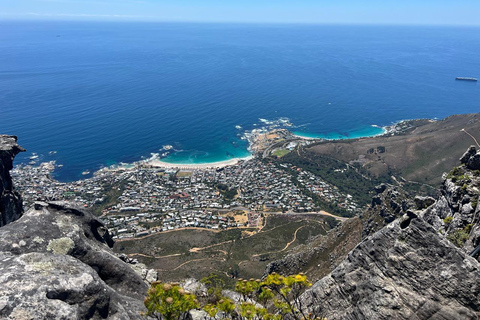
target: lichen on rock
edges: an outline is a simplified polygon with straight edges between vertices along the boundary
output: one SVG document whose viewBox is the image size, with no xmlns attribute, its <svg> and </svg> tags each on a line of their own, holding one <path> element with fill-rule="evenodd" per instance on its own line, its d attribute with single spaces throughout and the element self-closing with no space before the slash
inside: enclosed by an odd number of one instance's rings
<svg viewBox="0 0 480 320">
<path fill-rule="evenodd" d="M 56 254 L 61 254 L 65 255 L 70 253 L 73 248 L 74 248 L 75 244 L 73 240 L 69 238 L 65 237 L 62 238 L 50 240 L 47 247 L 47 250 L 52 252 Z"/>
</svg>

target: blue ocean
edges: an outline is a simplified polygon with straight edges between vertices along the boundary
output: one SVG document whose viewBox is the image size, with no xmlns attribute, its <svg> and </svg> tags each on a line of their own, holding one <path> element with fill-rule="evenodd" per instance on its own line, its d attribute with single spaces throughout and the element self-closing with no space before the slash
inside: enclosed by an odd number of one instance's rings
<svg viewBox="0 0 480 320">
<path fill-rule="evenodd" d="M 265 120 L 288 118 L 294 126 L 290 129 L 299 134 L 329 138 L 346 138 L 378 134 L 384 126 L 403 119 L 422 118 L 440 118 L 457 113 L 480 112 L 480 84 L 454 80 L 456 76 L 480 77 L 480 28 L 425 26 L 297 25 L 77 22 L 25 22 L 3 21 L 0 26 L 0 133 L 18 135 L 20 144 L 28 150 L 17 157 L 16 163 L 25 163 L 36 152 L 42 161 L 55 160 L 64 166 L 55 171 L 56 178 L 63 182 L 82 178 L 82 172 L 122 162 L 134 162 L 158 152 L 165 145 L 172 145 L 175 151 L 169 154 L 165 161 L 180 163 L 204 163 L 248 156 L 247 143 L 241 139 L 243 132 L 262 126 Z"/>
</svg>

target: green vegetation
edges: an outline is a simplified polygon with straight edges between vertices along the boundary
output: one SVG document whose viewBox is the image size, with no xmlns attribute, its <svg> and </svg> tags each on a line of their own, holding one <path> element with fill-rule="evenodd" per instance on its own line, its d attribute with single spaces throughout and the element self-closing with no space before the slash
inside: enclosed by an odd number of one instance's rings
<svg viewBox="0 0 480 320">
<path fill-rule="evenodd" d="M 147 316 L 168 320 L 180 320 L 187 319 L 189 310 L 196 309 L 202 309 L 212 318 L 218 315 L 223 319 L 254 320 L 281 320 L 285 319 L 304 320 L 312 320 L 321 318 L 310 313 L 306 314 L 302 308 L 298 298 L 303 291 L 312 285 L 303 273 L 284 277 L 272 272 L 264 281 L 251 279 L 247 280 L 240 279 L 235 285 L 235 291 L 241 294 L 242 298 L 237 302 L 222 295 L 223 283 L 215 274 L 201 280 L 207 287 L 207 297 L 201 297 L 201 303 L 194 294 L 187 292 L 177 284 L 154 282 L 148 292 L 144 303 L 147 308 Z"/>
<path fill-rule="evenodd" d="M 475 210 L 477 208 L 478 202 L 478 197 L 476 197 L 471 203 L 473 209 Z"/>
<path fill-rule="evenodd" d="M 451 179 L 457 186 L 462 186 L 462 190 L 465 191 L 468 187 L 468 183 L 472 182 L 471 181 L 471 178 L 466 174 L 464 168 L 461 166 L 457 167 L 456 167 L 451 171 L 449 173 L 446 177 L 447 179 Z"/>
<path fill-rule="evenodd" d="M 463 247 L 465 243 L 468 239 L 469 238 L 469 234 L 472 228 L 472 224 L 468 224 L 465 228 L 456 230 L 456 231 L 447 236 L 447 239 L 457 246 L 458 247 Z"/>
<path fill-rule="evenodd" d="M 124 190 L 126 186 L 126 182 L 122 181 L 119 185 L 114 184 L 110 185 L 110 184 L 105 187 L 104 195 L 104 200 L 100 203 L 93 206 L 92 209 L 93 213 L 97 216 L 100 216 L 102 213 L 102 211 L 112 206 L 117 204 L 118 200 L 118 198 L 122 195 Z"/>
<path fill-rule="evenodd" d="M 454 167 L 448 174 L 446 177 L 447 179 L 451 179 L 457 176 L 463 175 L 464 172 L 462 168 L 460 167 Z"/>
<path fill-rule="evenodd" d="M 222 195 L 225 201 L 225 202 L 229 203 L 230 201 L 234 199 L 234 197 L 238 194 L 238 190 L 236 188 L 232 188 L 230 189 L 227 185 L 223 184 L 219 184 L 218 183 L 217 188 Z"/>
<path fill-rule="evenodd" d="M 334 186 L 338 187 L 339 191 L 352 195 L 355 200 L 361 205 L 370 203 L 371 199 L 371 194 L 374 186 L 382 182 L 389 182 L 384 179 L 381 181 L 374 177 L 371 177 L 367 170 L 359 166 L 347 165 L 342 161 L 307 150 L 303 150 L 300 152 L 291 152 L 276 161 L 279 163 L 290 164 L 294 166 L 310 172 L 320 177 L 320 178 Z M 348 215 L 346 211 L 331 204 L 329 206 L 326 202 L 317 201 L 320 205 L 325 206 L 325 209 L 340 214 Z M 297 174 L 295 170 L 290 170 L 290 173 L 295 177 Z M 319 199 L 309 194 L 313 199 Z"/>
<path fill-rule="evenodd" d="M 160 282 L 153 282 L 144 301 L 147 311 L 146 315 L 154 317 L 158 319 L 173 320 L 182 319 L 186 319 L 186 312 L 190 310 L 199 308 L 199 304 L 196 298 L 193 294 L 187 292 L 177 284 L 163 284 Z"/>
<path fill-rule="evenodd" d="M 447 217 L 443 220 L 444 223 L 449 225 L 453 220 L 453 217 L 451 216 Z"/>
<path fill-rule="evenodd" d="M 235 278 L 256 278 L 261 277 L 266 266 L 270 262 L 281 258 L 289 251 L 300 245 L 306 244 L 314 237 L 327 233 L 337 222 L 332 218 L 319 215 L 284 214 L 267 215 L 265 225 L 260 232 L 253 228 L 238 228 L 216 231 L 205 229 L 183 229 L 161 232 L 145 237 L 117 241 L 114 246 L 114 251 L 131 255 L 150 268 L 158 269 L 160 280 L 177 281 L 190 277 L 201 279 L 214 271 L 225 283 L 225 287 L 234 288 Z"/>
<path fill-rule="evenodd" d="M 289 152 L 290 154 L 290 151 L 285 149 L 277 149 L 279 150 L 275 150 L 272 154 L 274 156 L 278 158 L 280 158 L 288 154 Z"/>
</svg>

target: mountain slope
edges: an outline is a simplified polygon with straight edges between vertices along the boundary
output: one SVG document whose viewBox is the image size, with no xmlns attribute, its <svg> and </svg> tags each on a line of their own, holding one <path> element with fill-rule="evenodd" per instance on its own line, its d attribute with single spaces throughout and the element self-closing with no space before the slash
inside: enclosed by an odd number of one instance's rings
<svg viewBox="0 0 480 320">
<path fill-rule="evenodd" d="M 461 165 L 448 173 L 441 189 L 441 196 L 436 202 L 430 198 L 415 198 L 416 208 L 404 208 L 395 210 L 399 205 L 382 206 L 383 217 L 402 216 L 365 239 L 348 254 L 343 262 L 328 275 L 320 280 L 302 296 L 303 305 L 307 307 L 313 312 L 324 315 L 330 320 L 335 319 L 477 319 L 480 315 L 480 286 L 478 282 L 480 275 L 480 207 L 478 203 L 480 192 L 480 153 L 472 146 L 461 158 Z M 381 196 L 386 192 L 394 202 L 398 194 L 388 193 L 388 189 L 380 188 Z M 386 197 L 380 202 L 374 198 L 372 209 L 379 203 L 385 203 Z"/>
<path fill-rule="evenodd" d="M 448 171 L 456 164 L 458 156 L 474 142 L 465 132 L 459 130 L 464 129 L 474 136 L 480 137 L 480 125 L 479 127 L 480 114 L 463 114 L 461 115 L 454 115 L 438 121 L 430 121 L 414 120 L 405 122 L 398 125 L 403 133 L 369 138 L 321 142 L 305 150 L 309 153 L 328 156 L 352 164 L 356 163 L 369 171 L 374 176 L 388 178 L 393 174 L 417 182 L 440 186 L 442 173 Z"/>
</svg>

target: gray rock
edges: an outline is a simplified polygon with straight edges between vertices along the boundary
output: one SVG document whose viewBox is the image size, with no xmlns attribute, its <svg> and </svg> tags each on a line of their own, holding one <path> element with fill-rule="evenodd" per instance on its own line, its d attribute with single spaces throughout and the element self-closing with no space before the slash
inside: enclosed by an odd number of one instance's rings
<svg viewBox="0 0 480 320">
<path fill-rule="evenodd" d="M 435 199 L 431 197 L 416 196 L 414 199 L 415 204 L 418 210 L 422 210 L 434 204 L 435 203 Z"/>
<path fill-rule="evenodd" d="M 302 296 L 302 304 L 319 316 L 334 319 L 477 319 L 480 314 L 480 286 L 478 282 L 480 272 L 480 242 L 480 206 L 477 205 L 480 191 L 480 175 L 472 170 L 479 170 L 472 163 L 477 155 L 473 149 L 462 158 L 462 162 L 468 161 L 468 165 L 457 168 L 460 172 L 444 181 L 439 199 L 435 202 L 433 198 L 415 198 L 415 210 L 409 209 L 402 199 L 402 211 L 397 210 L 399 201 L 394 193 L 388 188 L 375 196 L 370 209 L 362 214 L 362 219 L 368 218 L 363 231 L 368 237 L 357 246 L 333 272 L 319 281 Z M 379 216 L 388 222 L 385 217 L 397 216 L 406 211 L 405 215 L 373 234 Z M 455 236 L 464 237 L 471 228 L 466 241 L 463 246 Z M 452 235 L 460 248 L 447 240 Z"/>
<path fill-rule="evenodd" d="M 114 255 L 110 248 L 113 244 L 108 231 L 101 222 L 90 213 L 64 202 L 36 203 L 35 209 L 31 209 L 16 221 L 0 228 L 0 302 L 5 301 L 5 307 L 0 310 L 0 319 L 15 319 L 21 316 L 26 319 L 102 319 L 108 317 L 114 319 L 142 319 L 140 312 L 145 310 L 142 302 L 148 286 L 127 264 Z"/>
<path fill-rule="evenodd" d="M 461 164 L 467 164 L 469 160 L 472 156 L 476 154 L 476 147 L 472 145 L 467 150 L 462 156 L 459 160 Z"/>
<path fill-rule="evenodd" d="M 23 149 L 16 144 L 16 137 L 0 136 L 0 210 L 1 216 L 0 227 L 0 319 L 143 319 L 139 312 L 145 311 L 142 301 L 148 287 L 137 274 L 125 263 L 115 256 L 111 250 L 113 242 L 105 226 L 90 213 L 64 202 L 36 202 L 34 208 L 23 214 L 22 201 L 19 195 L 14 189 L 9 172 L 12 168 L 13 158 Z"/>
<path fill-rule="evenodd" d="M 331 274 L 319 281 L 301 297 L 302 302 L 308 309 L 331 320 L 342 319 L 356 319 L 476 319 L 480 310 L 480 286 L 478 282 L 480 275 L 480 264 L 438 234 L 435 229 L 422 219 L 411 215 L 395 221 L 372 236 L 361 242 Z"/>
<path fill-rule="evenodd" d="M 0 299 L 3 303 L 3 308 L 0 304 L 0 318 L 5 319 L 102 319 L 108 318 L 113 319 L 134 319 L 141 318 L 138 312 L 139 308 L 139 301 L 128 296 L 122 295 L 107 285 L 92 268 L 88 268 L 80 261 L 70 256 L 43 252 L 35 252 L 17 255 L 1 252 L 2 257 L 0 265 Z"/>
<path fill-rule="evenodd" d="M 20 194 L 15 191 L 9 171 L 13 168 L 13 161 L 15 156 L 20 152 L 25 151 L 25 150 L 17 144 L 17 136 L 0 135 L 0 227 L 19 219 L 23 213 L 22 200 Z"/>
<path fill-rule="evenodd" d="M 471 169 L 472 170 L 480 170 L 480 153 L 476 153 L 476 154 L 470 157 L 467 164 L 467 168 Z"/>
</svg>

